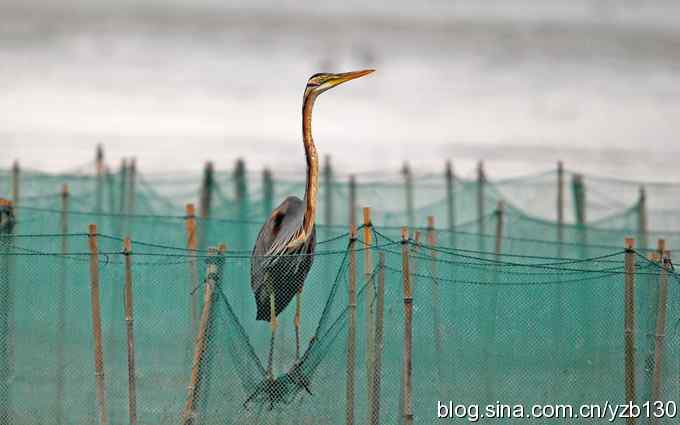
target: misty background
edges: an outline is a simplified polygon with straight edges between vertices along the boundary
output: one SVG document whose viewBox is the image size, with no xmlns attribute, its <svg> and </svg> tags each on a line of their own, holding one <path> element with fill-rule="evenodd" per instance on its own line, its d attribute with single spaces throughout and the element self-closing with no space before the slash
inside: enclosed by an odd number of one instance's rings
<svg viewBox="0 0 680 425">
<path fill-rule="evenodd" d="M 313 120 L 314 137 L 321 156 L 330 155 L 342 172 L 396 171 L 405 159 L 419 172 L 442 171 L 444 158 L 450 158 L 461 175 L 470 175 L 476 161 L 484 158 L 491 178 L 551 169 L 560 158 L 573 170 L 635 179 L 680 180 L 680 167 L 676 166 L 680 128 L 680 2 L 669 0 L 496 0 L 335 2 L 175 0 L 111 1 L 0 1 L 0 167 L 8 167 L 15 158 L 25 167 L 49 171 L 66 171 L 93 160 L 95 144 L 103 143 L 107 157 L 116 167 L 123 156 L 136 156 L 142 172 L 198 171 L 209 158 L 220 168 L 232 167 L 235 158 L 244 157 L 250 170 L 266 166 L 279 170 L 303 172 L 304 166 L 300 121 L 302 93 L 308 76 L 319 71 L 338 72 L 373 67 L 377 72 L 320 96 Z"/>
</svg>

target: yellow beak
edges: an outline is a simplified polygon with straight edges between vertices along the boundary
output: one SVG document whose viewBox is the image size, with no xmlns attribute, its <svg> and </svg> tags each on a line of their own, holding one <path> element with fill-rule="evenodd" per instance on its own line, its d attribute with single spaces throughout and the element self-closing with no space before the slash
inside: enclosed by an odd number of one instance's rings
<svg viewBox="0 0 680 425">
<path fill-rule="evenodd" d="M 343 83 L 369 74 L 375 71 L 374 69 L 368 69 L 364 70 L 350 72 L 335 74 L 333 79 L 331 81 L 331 85 L 335 86 Z"/>
</svg>

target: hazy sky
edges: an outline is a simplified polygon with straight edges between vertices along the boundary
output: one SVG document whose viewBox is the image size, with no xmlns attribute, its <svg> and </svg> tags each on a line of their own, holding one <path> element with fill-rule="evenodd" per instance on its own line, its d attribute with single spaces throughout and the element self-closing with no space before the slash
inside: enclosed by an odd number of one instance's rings
<svg viewBox="0 0 680 425">
<path fill-rule="evenodd" d="M 679 151 L 675 138 L 680 132 L 680 25 L 680 4 L 669 1 L 531 1 L 527 0 L 398 2 L 283 2 L 153 1 L 137 2 L 71 1 L 0 2 L 0 85 L 0 142 L 7 147 L 0 166 L 9 164 L 16 157 L 29 166 L 53 170 L 64 169 L 91 160 L 94 144 L 103 142 L 112 161 L 136 154 L 146 170 L 199 169 L 204 159 L 215 159 L 219 166 L 230 166 L 236 157 L 245 155 L 252 167 L 267 165 L 296 170 L 304 166 L 300 138 L 300 101 L 306 78 L 314 72 L 376 67 L 379 72 L 321 96 L 314 116 L 314 133 L 321 154 L 331 154 L 344 169 L 393 169 L 407 159 L 424 171 L 440 166 L 444 158 L 452 158 L 461 170 L 471 169 L 479 157 L 496 162 L 497 174 L 526 172 L 551 166 L 559 159 L 587 170 L 614 174 L 624 166 L 643 176 L 660 177 L 662 172 L 680 176 L 668 153 Z"/>
</svg>

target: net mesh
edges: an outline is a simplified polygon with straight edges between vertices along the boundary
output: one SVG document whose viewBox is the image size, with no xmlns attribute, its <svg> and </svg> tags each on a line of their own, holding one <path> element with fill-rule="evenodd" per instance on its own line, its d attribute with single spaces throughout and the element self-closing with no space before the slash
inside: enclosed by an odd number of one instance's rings
<svg viewBox="0 0 680 425">
<path fill-rule="evenodd" d="M 321 181 L 315 250 L 309 274 L 292 273 L 291 266 L 304 257 L 269 262 L 267 290 L 290 295 L 275 324 L 257 318 L 258 307 L 268 309 L 271 298 L 257 298 L 251 286 L 254 242 L 264 221 L 285 194 L 304 192 L 304 183 L 291 176 L 281 180 L 249 174 L 242 163 L 233 173 L 211 171 L 202 176 L 145 176 L 130 168 L 91 177 L 78 170 L 61 176 L 22 170 L 20 180 L 10 169 L 1 172 L 0 189 L 18 202 L 0 204 L 0 423 L 46 424 L 130 423 L 133 413 L 139 423 L 229 424 L 434 423 L 438 401 L 467 405 L 503 403 L 511 405 L 625 403 L 633 390 L 635 402 L 680 400 L 680 280 L 666 254 L 657 252 L 656 240 L 663 237 L 670 248 L 679 243 L 673 204 L 680 186 L 646 183 L 641 195 L 640 184 L 581 175 L 581 189 L 571 184 L 574 172 L 554 172 L 502 181 L 402 175 L 350 184 L 341 176 Z M 372 205 L 372 222 L 348 233 L 348 222 L 361 220 L 361 205 Z M 564 185 L 562 222 L 554 215 L 560 179 Z M 184 202 L 200 199 L 196 213 L 185 212 Z M 624 249 L 623 239 L 635 237 L 636 249 Z M 399 225 L 414 223 L 405 239 Z M 663 417 L 658 423 L 677 424 L 677 418 Z M 534 423 L 555 423 L 555 419 L 535 419 Z M 506 419 L 501 423 L 518 423 L 527 419 Z M 62 184 L 68 184 L 68 197 L 61 194 Z"/>
</svg>

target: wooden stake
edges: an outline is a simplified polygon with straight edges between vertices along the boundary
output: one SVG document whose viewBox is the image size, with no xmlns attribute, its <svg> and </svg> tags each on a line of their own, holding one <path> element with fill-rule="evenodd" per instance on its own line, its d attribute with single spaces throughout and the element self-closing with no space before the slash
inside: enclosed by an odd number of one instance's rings
<svg viewBox="0 0 680 425">
<path fill-rule="evenodd" d="M 635 297 L 635 261 L 634 240 L 631 238 L 625 238 L 625 285 L 624 308 L 624 325 L 625 347 L 625 387 L 626 401 L 636 403 L 635 376 Z M 633 417 L 629 417 L 626 424 L 634 425 L 637 420 Z"/>
<path fill-rule="evenodd" d="M 349 284 L 348 292 L 349 304 L 348 302 L 349 314 L 349 322 L 347 348 L 347 365 L 346 388 L 346 425 L 354 425 L 354 404 L 355 364 L 356 342 L 356 259 L 355 243 L 357 238 L 357 230 L 355 225 L 350 225 L 350 243 Z"/>
<path fill-rule="evenodd" d="M 481 161 L 479 161 L 477 169 L 477 209 L 479 225 L 479 234 L 485 234 L 484 221 L 485 212 L 484 203 L 484 187 L 486 182 L 486 178 L 484 168 L 484 163 Z"/>
<path fill-rule="evenodd" d="M 404 163 L 402 171 L 404 178 L 405 197 L 408 225 L 411 229 L 415 224 L 414 209 L 413 188 L 412 177 L 410 169 L 408 163 Z"/>
<path fill-rule="evenodd" d="M 484 192 L 486 180 L 484 169 L 484 165 L 482 161 L 479 161 L 477 169 L 477 203 L 479 243 L 479 251 L 485 251 L 484 235 L 486 231 L 485 226 L 485 210 L 484 206 L 485 206 Z"/>
<path fill-rule="evenodd" d="M 272 173 L 268 168 L 263 171 L 263 217 L 269 217 L 273 210 L 273 205 L 274 191 Z"/>
<path fill-rule="evenodd" d="M 57 351 L 56 404 L 55 420 L 58 425 L 63 423 L 64 372 L 65 368 L 64 342 L 65 334 L 66 298 L 66 288 L 67 274 L 66 270 L 67 264 L 66 256 L 68 253 L 68 237 L 66 236 L 68 232 L 68 203 L 69 195 L 68 184 L 62 186 L 61 198 L 62 206 L 60 218 L 61 244 L 61 265 L 57 301 Z"/>
<path fill-rule="evenodd" d="M 210 212 L 211 208 L 213 187 L 214 179 L 214 168 L 213 163 L 209 161 L 205 165 L 204 174 L 200 204 L 199 203 L 200 211 L 199 211 L 201 219 L 206 219 L 210 217 Z"/>
<path fill-rule="evenodd" d="M 124 157 L 121 162 L 120 173 L 120 183 L 119 214 L 126 214 L 127 210 L 126 205 L 127 201 L 127 197 L 126 195 L 128 183 L 127 184 L 128 176 L 128 168 L 127 161 Z"/>
<path fill-rule="evenodd" d="M 15 160 L 12 167 L 12 200 L 15 207 L 19 205 L 20 195 L 20 168 L 18 160 Z"/>
<path fill-rule="evenodd" d="M 209 161 L 205 165 L 199 205 L 199 213 L 201 220 L 199 228 L 198 242 L 199 248 L 203 249 L 206 245 L 207 241 L 206 232 L 206 219 L 210 218 L 211 212 L 212 197 L 214 178 L 213 176 L 214 172 L 213 163 Z"/>
<path fill-rule="evenodd" d="M 351 226 L 356 226 L 356 183 L 355 176 L 351 174 L 349 181 L 349 222 Z"/>
<path fill-rule="evenodd" d="M 661 261 L 661 264 L 663 264 L 663 255 L 665 254 L 666 250 L 666 241 L 663 239 L 658 239 L 657 244 L 657 248 L 656 252 L 658 255 L 658 261 Z"/>
<path fill-rule="evenodd" d="M 583 176 L 580 174 L 574 174 L 572 180 L 572 187 L 575 204 L 576 221 L 579 226 L 584 226 L 586 221 L 585 202 L 585 187 L 583 181 Z"/>
<path fill-rule="evenodd" d="M 246 182 L 246 174 L 245 163 L 243 159 L 239 158 L 236 162 L 234 174 L 236 187 L 235 188 L 236 198 L 237 202 L 241 202 L 245 199 L 247 195 Z"/>
<path fill-rule="evenodd" d="M 640 246 L 642 250 L 646 250 L 648 246 L 648 230 L 647 217 L 646 194 L 645 187 L 641 187 L 640 190 L 638 208 L 638 237 L 640 242 Z"/>
<path fill-rule="evenodd" d="M 96 168 L 96 201 L 95 210 L 98 214 L 102 212 L 103 195 L 103 172 L 104 162 L 103 164 L 104 156 L 102 144 L 98 144 L 96 148 L 96 158 L 95 162 Z"/>
<path fill-rule="evenodd" d="M 64 184 L 62 187 L 61 197 L 62 205 L 60 225 L 62 235 L 61 246 L 61 252 L 64 256 L 68 251 L 68 240 L 66 235 L 68 232 L 68 211 L 69 189 L 67 184 Z"/>
<path fill-rule="evenodd" d="M 669 250 L 663 253 L 659 281 L 658 307 L 657 311 L 655 339 L 655 349 L 654 366 L 652 380 L 652 402 L 657 401 L 661 401 L 661 393 L 663 377 L 663 362 L 664 342 L 666 331 L 667 310 L 668 298 L 668 271 L 671 266 Z M 654 416 L 654 424 L 659 423 L 659 418 Z"/>
<path fill-rule="evenodd" d="M 118 235 L 123 234 L 123 230 L 125 226 L 124 223 L 126 223 L 127 219 L 125 215 L 127 210 L 126 206 L 127 198 L 126 194 L 127 190 L 127 179 L 128 171 L 127 160 L 123 158 L 121 164 L 119 175 L 120 174 L 119 210 L 118 212 L 120 216 L 117 221 L 117 226 L 116 230 Z"/>
<path fill-rule="evenodd" d="M 246 168 L 245 161 L 239 158 L 236 163 L 235 172 L 235 180 L 237 216 L 238 220 L 242 222 L 246 221 L 248 219 L 249 211 L 249 205 L 247 183 Z M 241 249 L 247 249 L 249 240 L 247 225 L 241 225 L 237 227 L 237 246 Z M 242 303 L 242 314 L 245 314 L 245 303 Z"/>
<path fill-rule="evenodd" d="M 205 370 L 204 371 L 206 360 L 204 357 L 206 350 L 206 345 L 209 339 L 210 323 L 212 312 L 213 294 L 221 274 L 219 270 L 219 266 L 214 262 L 214 257 L 223 254 L 225 250 L 225 246 L 221 244 L 218 249 L 211 248 L 208 255 L 206 275 L 204 295 L 204 302 L 198 331 L 195 344 L 190 383 L 188 387 L 188 395 L 183 413 L 182 425 L 191 425 L 195 423 L 196 416 L 195 413 L 200 387 Z"/>
<path fill-rule="evenodd" d="M 437 365 L 438 392 L 440 396 L 443 396 L 442 380 L 444 375 L 442 355 L 443 349 L 440 314 L 440 302 L 439 285 L 437 267 L 437 255 L 434 249 L 437 243 L 435 229 L 435 220 L 433 216 L 427 217 L 427 242 L 430 249 L 430 273 L 432 281 L 432 298 L 433 320 L 433 336 L 435 344 L 435 357 Z"/>
<path fill-rule="evenodd" d="M 189 251 L 189 292 L 191 293 L 190 308 L 191 333 L 195 331 L 198 320 L 198 296 L 195 289 L 199 286 L 199 282 L 196 259 L 197 249 L 197 240 L 196 227 L 195 208 L 193 204 L 190 203 L 186 205 L 186 229 L 187 241 L 186 246 Z"/>
<path fill-rule="evenodd" d="M 93 325 L 95 368 L 96 390 L 98 416 L 100 425 L 108 425 L 108 416 L 107 411 L 104 372 L 104 363 L 102 345 L 101 322 L 99 287 L 99 264 L 97 238 L 97 228 L 95 224 L 89 224 L 89 231 L 90 267 L 91 289 L 92 321 Z"/>
<path fill-rule="evenodd" d="M 325 158 L 324 171 L 323 169 L 324 179 L 324 217 L 325 215 L 324 224 L 328 226 L 333 225 L 333 175 L 331 163 L 331 158 L 328 154 Z"/>
<path fill-rule="evenodd" d="M 402 245 L 402 266 L 403 288 L 404 316 L 404 345 L 403 360 L 404 360 L 402 373 L 403 377 L 403 412 L 401 412 L 403 416 L 404 425 L 412 425 L 413 421 L 412 400 L 412 316 L 413 302 L 410 278 L 409 251 L 409 235 L 407 227 L 403 227 L 401 231 Z"/>
<path fill-rule="evenodd" d="M 135 214 L 135 207 L 136 185 L 136 177 L 137 173 L 136 164 L 136 159 L 132 157 L 129 167 L 128 184 L 129 184 L 127 208 L 127 214 L 131 215 Z"/>
<path fill-rule="evenodd" d="M 372 247 L 372 234 L 371 211 L 369 207 L 363 208 L 364 240 L 364 283 L 366 286 L 365 306 L 366 304 L 366 365 L 368 408 L 368 417 L 370 422 L 374 416 L 374 408 L 378 401 L 375 397 L 375 389 L 374 385 L 375 379 L 373 375 L 375 370 L 375 314 L 374 309 L 375 293 L 373 283 L 371 280 L 373 270 L 371 245 Z"/>
<path fill-rule="evenodd" d="M 382 361 L 382 356 L 384 345 L 384 305 L 385 269 L 385 257 L 383 252 L 379 252 L 379 266 L 378 287 L 376 311 L 375 340 L 376 351 L 374 360 L 373 387 L 374 400 L 372 409 L 372 414 L 369 418 L 369 425 L 380 425 L 380 397 L 381 383 Z"/>
<path fill-rule="evenodd" d="M 446 188 L 447 210 L 449 237 L 449 247 L 455 247 L 455 233 L 454 233 L 456 222 L 454 188 L 454 175 L 451 162 L 447 160 L 445 173 L 446 179 Z"/>
<path fill-rule="evenodd" d="M 134 318 L 133 309 L 132 274 L 132 250 L 130 237 L 125 237 L 123 245 L 123 251 L 125 258 L 125 316 L 127 335 L 128 365 L 128 382 L 129 392 L 128 396 L 129 402 L 129 415 L 130 425 L 136 425 L 137 421 L 136 416 L 136 396 L 135 373 L 135 356 L 134 345 L 133 322 Z"/>
<path fill-rule="evenodd" d="M 553 313 L 552 324 L 555 341 L 556 341 L 553 354 L 553 361 L 557 364 L 562 361 L 562 352 L 561 348 L 563 311 L 562 307 L 563 303 L 563 291 L 561 283 L 555 286 L 555 296 L 552 301 L 552 307 Z M 557 254 L 558 258 L 563 258 L 564 226 L 564 166 L 562 161 L 558 161 L 557 168 L 557 198 L 556 202 L 557 206 Z M 561 394 L 562 386 L 558 384 L 561 377 L 555 378 L 552 385 L 554 398 L 558 399 Z M 558 377 L 562 368 L 555 366 L 555 372 Z"/>
<path fill-rule="evenodd" d="M 557 168 L 557 241 L 561 244 L 563 241 L 564 211 L 564 170 L 562 161 L 559 161 Z M 559 248 L 561 251 L 562 246 L 560 245 Z"/>
<path fill-rule="evenodd" d="M 110 214 L 116 214 L 115 205 L 114 180 L 113 175 L 109 167 L 105 165 L 104 168 L 104 179 L 106 183 L 107 192 L 108 196 L 108 207 L 107 212 Z M 113 220 L 113 218 L 110 219 Z"/>
<path fill-rule="evenodd" d="M 498 201 L 497 205 L 496 214 L 496 223 L 495 252 L 496 257 L 500 256 L 501 252 L 502 239 L 503 235 L 503 224 L 504 206 L 503 201 Z"/>
<path fill-rule="evenodd" d="M 411 279 L 411 286 L 412 288 L 416 286 L 418 281 L 417 277 L 418 273 L 418 261 L 419 250 L 421 245 L 420 240 L 421 233 L 419 230 L 415 230 L 414 236 L 413 251 L 414 255 L 410 257 L 411 259 L 411 266 L 410 270 L 413 275 Z"/>
<path fill-rule="evenodd" d="M 586 247 L 587 241 L 586 212 L 585 186 L 583 180 L 583 176 L 579 174 L 575 174 L 572 179 L 572 188 L 574 196 L 576 220 L 579 232 L 579 237 L 583 252 L 582 256 L 587 257 Z"/>
<path fill-rule="evenodd" d="M 8 254 L 12 253 L 14 216 L 12 201 L 0 198 L 0 230 L 6 237 L 0 238 L 0 246 L 4 254 L 0 263 L 0 382 L 4 383 L 0 387 L 0 424 L 11 424 L 13 407 L 11 401 L 11 381 L 13 365 L 13 325 L 11 321 L 13 306 L 13 281 L 14 257 Z"/>
<path fill-rule="evenodd" d="M 499 278 L 499 273 L 498 264 L 493 269 L 493 282 L 489 289 L 489 305 L 488 332 L 485 336 L 484 345 L 484 376 L 485 389 L 487 400 L 491 403 L 494 398 L 494 389 L 493 384 L 496 380 L 497 361 L 490 355 L 490 351 L 494 348 L 496 334 Z M 494 254 L 497 261 L 501 260 L 500 259 L 502 243 L 503 225 L 503 202 L 499 200 L 495 213 L 496 217 L 495 242 Z"/>
</svg>

